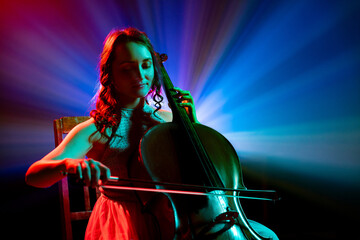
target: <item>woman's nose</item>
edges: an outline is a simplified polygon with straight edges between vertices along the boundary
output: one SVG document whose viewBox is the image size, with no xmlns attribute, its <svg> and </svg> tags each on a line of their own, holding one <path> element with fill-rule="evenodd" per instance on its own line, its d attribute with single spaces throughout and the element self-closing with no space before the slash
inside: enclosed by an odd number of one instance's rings
<svg viewBox="0 0 360 240">
<path fill-rule="evenodd" d="M 139 66 L 139 68 L 138 66 L 134 72 L 135 78 L 141 80 L 145 78 L 144 68 L 143 70 L 142 66 Z"/>
</svg>

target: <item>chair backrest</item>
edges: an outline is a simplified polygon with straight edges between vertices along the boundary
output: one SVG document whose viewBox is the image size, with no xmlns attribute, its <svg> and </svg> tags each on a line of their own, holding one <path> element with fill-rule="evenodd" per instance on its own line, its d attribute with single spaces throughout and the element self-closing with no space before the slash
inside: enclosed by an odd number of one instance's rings
<svg viewBox="0 0 360 240">
<path fill-rule="evenodd" d="M 63 238 L 69 240 L 73 239 L 72 221 L 81 220 L 86 220 L 90 218 L 92 207 L 91 208 L 90 198 L 89 187 L 85 186 L 83 187 L 84 193 L 84 210 L 78 211 L 71 211 L 70 205 L 69 190 L 69 185 L 68 178 L 66 177 L 59 181 L 60 206 L 62 226 Z M 54 129 L 55 143 L 55 147 L 59 145 L 62 141 L 65 135 L 65 134 L 69 133 L 71 129 L 80 123 L 85 121 L 90 118 L 86 116 L 78 116 L 76 117 L 63 117 L 59 119 L 54 120 Z M 99 193 L 97 190 L 96 194 L 98 198 Z"/>
</svg>

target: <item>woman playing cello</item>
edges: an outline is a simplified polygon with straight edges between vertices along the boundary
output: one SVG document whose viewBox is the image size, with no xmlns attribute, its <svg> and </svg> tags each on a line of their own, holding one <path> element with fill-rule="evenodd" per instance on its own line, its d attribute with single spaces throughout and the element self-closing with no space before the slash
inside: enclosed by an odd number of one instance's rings
<svg viewBox="0 0 360 240">
<path fill-rule="evenodd" d="M 160 109 L 163 98 L 160 94 L 160 73 L 158 61 L 151 43 L 145 33 L 133 28 L 128 28 L 121 30 L 114 30 L 110 32 L 105 41 L 99 64 L 100 76 L 100 86 L 96 96 L 96 109 L 90 113 L 91 118 L 87 121 L 78 125 L 69 133 L 61 144 L 40 160 L 31 165 L 26 175 L 26 182 L 30 185 L 37 187 L 48 187 L 60 180 L 68 174 L 73 174 L 90 186 L 98 186 L 100 178 L 103 184 L 107 182 L 111 175 L 128 178 L 128 163 L 137 153 L 140 140 L 146 131 L 157 124 L 172 121 L 172 113 Z M 85 239 L 157 239 L 151 220 L 142 213 L 142 206 L 138 199 L 133 191 L 113 191 L 100 188 L 102 193 L 95 205 L 86 230 Z M 190 120 L 197 122 L 193 100 L 190 92 L 175 88 L 181 107 L 186 107 Z M 276 235 L 269 229 L 258 223 L 251 221 L 253 228 L 266 237 L 272 237 L 276 240 Z M 147 99 L 151 98 L 155 103 L 155 107 L 149 106 Z"/>
</svg>

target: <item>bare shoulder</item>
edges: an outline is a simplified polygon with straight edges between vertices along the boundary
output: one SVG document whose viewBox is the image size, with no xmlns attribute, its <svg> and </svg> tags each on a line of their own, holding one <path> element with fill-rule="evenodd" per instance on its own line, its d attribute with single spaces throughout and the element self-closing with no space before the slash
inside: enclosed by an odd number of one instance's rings
<svg viewBox="0 0 360 240">
<path fill-rule="evenodd" d="M 71 158 L 75 159 L 84 158 L 89 151 L 93 148 L 94 144 L 100 142 L 101 137 L 101 133 L 97 131 L 94 119 L 90 119 L 81 123 L 76 126 L 69 132 L 61 143 L 52 151 L 42 159 L 46 159 L 61 160 L 67 158 Z"/>
<path fill-rule="evenodd" d="M 161 109 L 157 111 L 158 115 L 162 118 L 167 122 L 171 122 L 173 117 L 172 112 L 165 110 L 161 110 Z"/>
<path fill-rule="evenodd" d="M 94 119 L 92 118 L 89 119 L 75 126 L 69 133 L 69 135 L 79 135 L 77 134 L 85 135 L 89 135 L 94 134 L 97 130 Z"/>
<path fill-rule="evenodd" d="M 70 138 L 74 138 L 86 140 L 90 142 L 90 143 L 99 141 L 102 139 L 102 135 L 101 134 L 97 129 L 95 122 L 96 121 L 92 118 L 89 119 L 77 125 L 69 132 L 68 137 Z"/>
</svg>

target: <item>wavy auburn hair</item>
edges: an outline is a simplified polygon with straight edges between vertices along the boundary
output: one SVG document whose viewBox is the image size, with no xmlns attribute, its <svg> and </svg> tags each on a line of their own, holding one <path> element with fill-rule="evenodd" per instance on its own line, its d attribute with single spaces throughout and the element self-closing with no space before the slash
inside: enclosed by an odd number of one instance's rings
<svg viewBox="0 0 360 240">
<path fill-rule="evenodd" d="M 145 98 L 151 95 L 156 107 L 155 113 L 160 109 L 163 98 L 160 94 L 161 85 L 160 82 L 160 69 L 157 56 L 149 39 L 145 33 L 135 28 L 120 29 L 122 30 L 116 29 L 112 30 L 105 39 L 103 50 L 100 56 L 99 66 L 99 88 L 93 99 L 96 104 L 96 109 L 90 112 L 90 116 L 94 118 L 99 131 L 104 134 L 105 129 L 109 127 L 117 127 L 121 117 L 118 113 L 118 109 L 119 107 L 116 93 L 113 82 L 112 69 L 112 65 L 115 59 L 115 49 L 121 44 L 131 42 L 142 44 L 148 49 L 152 57 L 154 69 L 154 78 L 149 92 Z"/>
</svg>

